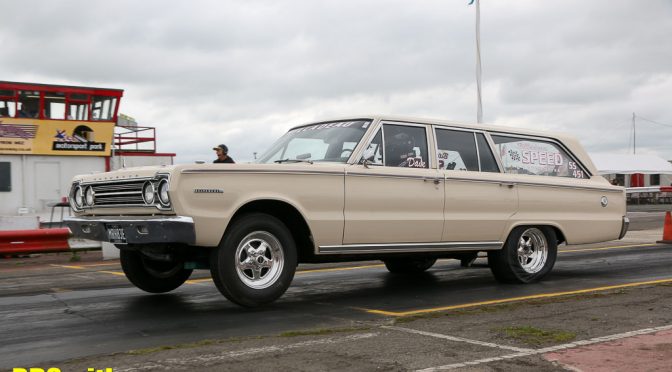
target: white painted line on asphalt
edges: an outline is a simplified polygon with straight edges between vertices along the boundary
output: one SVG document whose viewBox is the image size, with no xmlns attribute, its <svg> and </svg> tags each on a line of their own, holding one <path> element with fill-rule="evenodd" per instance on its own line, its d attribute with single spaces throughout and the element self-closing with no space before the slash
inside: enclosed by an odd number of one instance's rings
<svg viewBox="0 0 672 372">
<path fill-rule="evenodd" d="M 542 354 L 562 350 L 574 348 L 582 346 L 612 341 L 647 334 L 655 333 L 672 329 L 672 325 L 648 328 L 606 336 L 598 337 L 586 340 L 578 341 L 571 343 L 553 346 L 545 348 L 505 355 L 501 356 L 475 360 L 466 362 L 451 364 L 418 370 L 415 372 L 427 372 L 443 370 L 448 370 L 478 365 L 491 362 Z"/>
<path fill-rule="evenodd" d="M 435 333 L 417 330 L 408 328 L 392 326 L 382 326 L 381 328 L 393 330 L 415 334 L 438 338 L 444 339 L 457 342 L 468 343 L 487 347 L 496 348 L 515 351 L 520 352 L 532 352 L 536 350 L 532 349 L 528 349 L 496 344 L 492 343 L 458 337 Z"/>
<path fill-rule="evenodd" d="M 221 361 L 233 359 L 240 357 L 258 354 L 274 352 L 283 352 L 301 348 L 319 345 L 334 344 L 376 337 L 380 333 L 364 333 L 341 337 L 334 337 L 312 340 L 285 345 L 274 345 L 256 348 L 252 348 L 219 353 L 208 354 L 191 357 L 165 359 L 161 360 L 144 362 L 123 368 L 115 367 L 112 369 L 116 372 L 129 372 L 155 370 L 168 370 L 176 367 L 189 368 L 189 367 L 198 368 L 205 366 L 207 362 L 210 365 Z"/>
</svg>

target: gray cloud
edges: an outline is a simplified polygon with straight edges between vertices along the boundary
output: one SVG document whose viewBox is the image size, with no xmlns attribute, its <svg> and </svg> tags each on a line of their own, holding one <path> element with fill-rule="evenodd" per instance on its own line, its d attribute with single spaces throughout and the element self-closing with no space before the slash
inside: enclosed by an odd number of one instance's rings
<svg viewBox="0 0 672 372">
<path fill-rule="evenodd" d="M 0 27 L 0 79 L 113 87 L 126 89 L 121 111 L 158 128 L 160 151 L 178 152 L 178 162 L 212 158 L 212 145 L 225 141 L 236 159 L 251 159 L 253 151 L 260 152 L 290 126 L 325 117 L 376 112 L 435 117 L 464 121 L 475 120 L 474 9 L 467 1 L 253 1 L 201 1 L 179 2 L 122 0 L 113 3 L 67 0 L 57 2 L 4 0 L 1 5 L 4 17 Z M 508 2 L 481 0 L 484 120 L 493 123 L 564 131 L 576 135 L 592 151 L 627 151 L 632 112 L 659 122 L 672 124 L 672 107 L 669 103 L 672 80 L 672 22 L 672 3 L 665 0 L 630 2 L 561 0 L 545 1 L 520 0 Z M 672 148 L 668 140 L 672 129 L 642 121 L 638 128 L 638 149 L 672 159 Z"/>
</svg>

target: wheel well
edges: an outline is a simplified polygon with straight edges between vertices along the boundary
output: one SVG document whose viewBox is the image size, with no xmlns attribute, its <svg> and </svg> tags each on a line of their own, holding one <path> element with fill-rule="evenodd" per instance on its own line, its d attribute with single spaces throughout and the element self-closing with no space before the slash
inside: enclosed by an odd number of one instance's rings
<svg viewBox="0 0 672 372">
<path fill-rule="evenodd" d="M 555 232 L 557 238 L 558 244 L 560 244 L 566 242 L 566 239 L 562 231 L 558 228 L 554 226 L 550 226 Z"/>
<path fill-rule="evenodd" d="M 309 227 L 303 217 L 295 207 L 285 202 L 274 200 L 259 200 L 250 202 L 239 209 L 234 215 L 231 220 L 232 221 L 241 216 L 246 214 L 255 212 L 267 214 L 277 218 L 285 224 L 289 230 L 296 244 L 298 257 L 298 262 L 302 262 L 306 258 L 314 253 L 314 245 Z"/>
<path fill-rule="evenodd" d="M 509 235 L 510 235 L 512 230 L 518 227 L 525 226 L 537 226 L 548 227 L 553 229 L 556 235 L 558 245 L 562 243 L 566 242 L 566 239 L 563 232 L 557 227 L 552 225 L 536 224 L 522 224 L 515 226 L 509 231 Z M 508 240 L 508 236 L 507 234 L 507 238 Z"/>
</svg>

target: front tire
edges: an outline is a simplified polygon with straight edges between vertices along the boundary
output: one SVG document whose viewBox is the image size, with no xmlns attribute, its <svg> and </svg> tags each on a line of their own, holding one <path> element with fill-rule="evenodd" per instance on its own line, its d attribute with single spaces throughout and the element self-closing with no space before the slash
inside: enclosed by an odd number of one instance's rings
<svg viewBox="0 0 672 372">
<path fill-rule="evenodd" d="M 532 283 L 540 280 L 552 270 L 557 256 L 557 238 L 555 232 L 552 228 L 544 226 L 522 226 L 514 229 L 509 236 L 504 247 L 500 251 L 488 251 L 488 262 L 493 274 L 498 281 L 508 283 Z"/>
<path fill-rule="evenodd" d="M 297 255 L 294 239 L 285 225 L 275 217 L 260 213 L 252 213 L 244 216 L 234 221 L 219 246 L 212 250 L 210 258 L 210 267 L 213 280 L 220 292 L 229 300 L 239 305 L 247 307 L 256 307 L 273 301 L 283 295 L 293 279 L 297 263 Z"/>
<path fill-rule="evenodd" d="M 130 282 L 140 289 L 150 293 L 163 293 L 171 291 L 181 286 L 190 276 L 193 270 L 189 269 L 184 269 L 182 261 L 165 262 L 150 259 L 138 251 L 126 250 L 120 250 L 120 261 L 123 271 Z"/>
<path fill-rule="evenodd" d="M 383 260 L 388 271 L 392 273 L 407 274 L 416 274 L 421 273 L 429 269 L 435 264 L 436 260 L 435 258 L 424 258 L 420 259 L 402 258 L 396 258 L 394 259 L 389 259 Z"/>
</svg>

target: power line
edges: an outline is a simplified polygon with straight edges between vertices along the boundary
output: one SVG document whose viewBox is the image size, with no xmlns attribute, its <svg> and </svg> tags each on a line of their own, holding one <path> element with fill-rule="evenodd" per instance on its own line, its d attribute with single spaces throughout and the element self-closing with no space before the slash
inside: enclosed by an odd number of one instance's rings
<svg viewBox="0 0 672 372">
<path fill-rule="evenodd" d="M 636 115 L 636 118 L 643 120 L 650 123 L 656 124 L 662 126 L 668 127 L 672 127 L 672 125 L 670 124 L 666 124 L 651 120 L 638 115 Z"/>
</svg>

